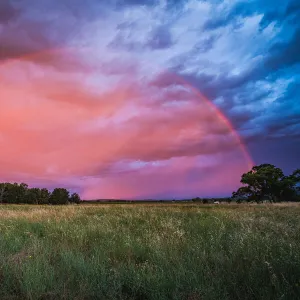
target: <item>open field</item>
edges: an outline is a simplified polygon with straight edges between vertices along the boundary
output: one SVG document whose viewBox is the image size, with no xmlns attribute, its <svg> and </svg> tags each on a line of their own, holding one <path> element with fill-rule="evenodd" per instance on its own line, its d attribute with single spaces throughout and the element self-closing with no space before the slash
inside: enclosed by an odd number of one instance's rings
<svg viewBox="0 0 300 300">
<path fill-rule="evenodd" d="M 46 206 L 0 205 L 0 299 L 190 299 L 300 299 L 300 205 L 229 205 L 157 204 L 139 205 L 129 204 L 62 206 Z"/>
</svg>

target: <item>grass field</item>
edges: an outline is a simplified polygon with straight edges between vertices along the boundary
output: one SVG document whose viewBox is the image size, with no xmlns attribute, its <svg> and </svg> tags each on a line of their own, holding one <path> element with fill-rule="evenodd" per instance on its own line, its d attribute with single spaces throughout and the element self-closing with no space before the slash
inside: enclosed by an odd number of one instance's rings
<svg viewBox="0 0 300 300">
<path fill-rule="evenodd" d="M 113 204 L 109 205 L 50 206 L 0 205 L 0 299 L 192 299 L 300 299 L 300 205 L 223 205 L 211 206 L 188 204 L 164 204 L 126 205 Z"/>
</svg>

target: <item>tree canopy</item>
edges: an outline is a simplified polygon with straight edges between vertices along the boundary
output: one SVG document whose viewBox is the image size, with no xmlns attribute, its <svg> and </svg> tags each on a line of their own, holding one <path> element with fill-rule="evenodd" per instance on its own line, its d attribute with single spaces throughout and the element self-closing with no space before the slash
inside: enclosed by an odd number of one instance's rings
<svg viewBox="0 0 300 300">
<path fill-rule="evenodd" d="M 44 188 L 29 188 L 27 184 L 23 183 L 20 184 L 16 183 L 0 183 L 0 203 L 4 203 L 19 204 L 19 203 L 26 204 L 51 204 L 56 205 L 60 204 L 77 203 L 81 201 L 80 197 L 77 193 L 73 193 L 71 196 L 68 190 L 64 188 L 56 188 L 51 192 Z"/>
<path fill-rule="evenodd" d="M 249 172 L 243 174 L 240 182 L 244 185 L 235 192 L 233 192 L 232 197 L 238 201 L 253 201 L 257 202 L 268 201 L 273 202 L 290 201 L 294 201 L 299 200 L 299 196 L 300 188 L 299 190 L 300 180 L 300 169 L 295 170 L 291 175 L 285 176 L 281 169 L 271 164 L 262 164 L 258 166 L 254 166 Z"/>
</svg>

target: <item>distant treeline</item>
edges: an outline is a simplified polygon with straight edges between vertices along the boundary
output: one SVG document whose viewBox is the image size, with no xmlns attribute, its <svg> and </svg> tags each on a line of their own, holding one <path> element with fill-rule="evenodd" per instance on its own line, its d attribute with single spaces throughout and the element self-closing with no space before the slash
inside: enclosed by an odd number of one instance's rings
<svg viewBox="0 0 300 300">
<path fill-rule="evenodd" d="M 186 203 L 195 202 L 204 204 L 221 203 L 229 203 L 233 200 L 232 199 L 231 197 L 219 198 L 205 198 L 195 197 L 197 198 L 185 199 L 176 199 L 170 200 L 166 199 L 162 200 L 156 199 L 134 200 L 109 199 L 86 200 L 84 200 L 80 201 L 83 203 L 92 204 L 122 204 L 126 203 L 131 204 L 129 203 L 140 204 L 162 203 L 169 203 L 167 204 L 176 203 Z"/>
<path fill-rule="evenodd" d="M 0 203 L 17 204 L 46 204 L 59 205 L 73 203 L 77 203 L 77 204 L 81 201 L 79 195 L 76 193 L 70 194 L 68 190 L 64 188 L 56 188 L 51 192 L 45 188 L 29 188 L 27 184 L 23 183 L 20 184 L 16 183 L 0 183 Z"/>
</svg>

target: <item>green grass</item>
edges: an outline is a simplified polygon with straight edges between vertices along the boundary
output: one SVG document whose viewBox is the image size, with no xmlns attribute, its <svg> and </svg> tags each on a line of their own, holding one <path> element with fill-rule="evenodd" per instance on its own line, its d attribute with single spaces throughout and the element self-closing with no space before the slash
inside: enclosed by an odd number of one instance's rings
<svg viewBox="0 0 300 300">
<path fill-rule="evenodd" d="M 300 205 L 224 205 L 210 206 L 187 204 L 173 204 L 115 205 L 88 205 L 55 207 L 51 206 L 0 205 L 0 299 L 186 299 L 190 300 L 203 299 L 300 299 Z"/>
</svg>

